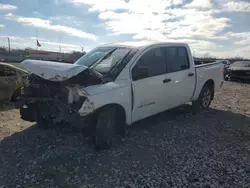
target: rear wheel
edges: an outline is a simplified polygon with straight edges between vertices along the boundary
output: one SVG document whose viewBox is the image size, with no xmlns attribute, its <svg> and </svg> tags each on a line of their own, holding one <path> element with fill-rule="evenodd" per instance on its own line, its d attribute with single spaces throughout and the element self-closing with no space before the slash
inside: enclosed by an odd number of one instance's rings
<svg viewBox="0 0 250 188">
<path fill-rule="evenodd" d="M 197 101 L 193 101 L 192 104 L 196 110 L 205 109 L 209 108 L 210 105 L 212 101 L 214 91 L 212 85 L 207 84 L 206 83 L 203 87 L 201 92 Z"/>
</svg>

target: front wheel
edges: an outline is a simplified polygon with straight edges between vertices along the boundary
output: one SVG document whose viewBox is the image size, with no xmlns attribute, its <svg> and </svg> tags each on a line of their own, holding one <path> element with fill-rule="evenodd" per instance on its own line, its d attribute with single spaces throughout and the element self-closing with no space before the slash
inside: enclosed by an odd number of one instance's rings
<svg viewBox="0 0 250 188">
<path fill-rule="evenodd" d="M 205 85 L 204 85 L 197 101 L 193 101 L 192 104 L 195 108 L 197 110 L 210 108 L 209 107 L 212 101 L 213 95 L 213 87 L 211 85 L 207 84 Z"/>
<path fill-rule="evenodd" d="M 106 149 L 110 148 L 116 135 L 120 133 L 119 132 L 116 128 L 121 127 L 120 130 L 123 126 L 123 121 L 120 121 L 123 119 L 118 115 L 120 114 L 118 108 L 117 108 L 113 106 L 108 106 L 103 108 L 98 112 L 98 113 L 96 125 L 96 129 L 94 137 L 94 143 L 96 148 L 99 149 Z"/>
</svg>

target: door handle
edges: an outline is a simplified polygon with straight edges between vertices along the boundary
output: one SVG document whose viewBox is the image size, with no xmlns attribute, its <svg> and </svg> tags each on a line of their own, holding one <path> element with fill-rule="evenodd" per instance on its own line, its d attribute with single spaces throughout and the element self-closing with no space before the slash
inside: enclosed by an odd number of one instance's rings
<svg viewBox="0 0 250 188">
<path fill-rule="evenodd" d="M 163 83 L 166 83 L 171 82 L 171 79 L 167 78 L 163 80 Z"/>
<path fill-rule="evenodd" d="M 190 77 L 194 76 L 194 73 L 189 73 L 188 76 Z"/>
</svg>

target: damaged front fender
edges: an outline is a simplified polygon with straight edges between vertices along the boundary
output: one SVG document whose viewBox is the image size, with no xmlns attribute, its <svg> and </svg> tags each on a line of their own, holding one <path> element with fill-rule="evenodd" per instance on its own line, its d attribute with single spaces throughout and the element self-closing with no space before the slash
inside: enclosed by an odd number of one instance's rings
<svg viewBox="0 0 250 188">
<path fill-rule="evenodd" d="M 90 114 L 94 112 L 94 104 L 95 103 L 91 102 L 87 97 L 82 106 L 78 111 L 78 112 L 80 115 L 81 116 L 85 116 Z"/>
<path fill-rule="evenodd" d="M 94 110 L 94 102 L 91 102 L 89 98 L 88 97 L 88 93 L 83 89 L 79 87 L 81 86 L 75 86 L 71 87 L 67 87 L 68 91 L 69 91 L 68 96 L 68 103 L 69 105 L 78 103 L 79 104 L 78 106 L 82 105 L 78 111 L 79 115 L 81 116 L 85 116 L 91 114 Z M 84 98 L 85 99 L 83 103 L 82 102 L 80 99 L 80 98 Z"/>
</svg>

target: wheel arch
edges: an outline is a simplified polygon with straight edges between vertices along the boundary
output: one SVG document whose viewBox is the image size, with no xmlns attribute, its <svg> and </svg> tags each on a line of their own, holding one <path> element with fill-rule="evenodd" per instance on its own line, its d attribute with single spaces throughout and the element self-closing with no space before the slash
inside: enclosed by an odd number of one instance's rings
<svg viewBox="0 0 250 188">
<path fill-rule="evenodd" d="M 112 107 L 117 109 L 118 111 L 119 118 L 126 123 L 127 121 L 127 117 L 125 109 L 121 104 L 115 103 L 109 103 L 111 104 L 106 104 L 100 107 L 94 111 L 94 114 L 98 114 L 100 111 L 101 110 L 108 107 Z"/>
<path fill-rule="evenodd" d="M 193 105 L 195 110 L 199 111 L 200 109 L 204 109 L 209 107 L 214 97 L 214 86 L 215 88 L 214 81 L 211 79 L 210 79 L 206 81 L 203 85 L 200 92 L 199 93 L 198 99 L 193 101 L 192 100 L 192 105 Z M 204 91 L 204 89 L 207 89 L 205 88 L 210 88 L 210 89 L 212 93 L 211 99 L 210 100 L 208 106 L 204 107 L 201 106 L 202 100 L 202 95 Z"/>
<path fill-rule="evenodd" d="M 10 97 L 10 101 L 15 101 L 15 100 L 17 96 L 15 96 L 19 94 L 20 95 L 21 94 L 21 90 L 22 86 L 17 88 L 16 88 L 12 94 L 11 99 Z"/>
<path fill-rule="evenodd" d="M 212 92 L 212 101 L 214 99 L 214 95 L 215 85 L 214 80 L 210 79 L 208 80 L 204 83 L 203 87 L 207 85 L 208 86 L 211 88 Z"/>
</svg>

